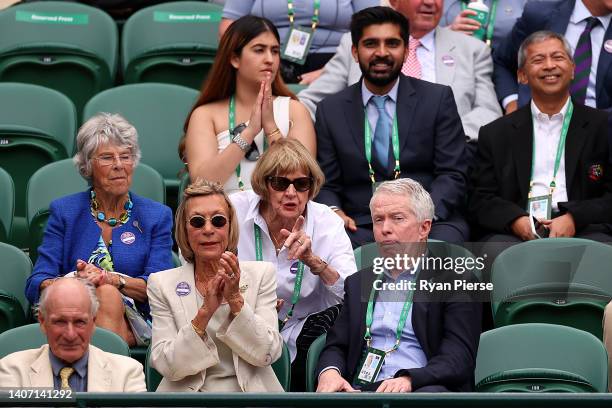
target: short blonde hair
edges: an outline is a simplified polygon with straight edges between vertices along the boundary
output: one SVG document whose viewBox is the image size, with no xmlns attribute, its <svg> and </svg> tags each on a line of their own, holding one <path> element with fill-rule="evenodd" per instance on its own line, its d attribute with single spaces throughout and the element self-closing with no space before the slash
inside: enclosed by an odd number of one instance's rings
<svg viewBox="0 0 612 408">
<path fill-rule="evenodd" d="M 187 262 L 194 263 L 194 252 L 190 246 L 187 231 L 187 222 L 185 208 L 189 200 L 194 197 L 202 196 L 221 195 L 224 199 L 228 208 L 229 216 L 229 223 L 228 246 L 226 250 L 236 253 L 239 236 L 239 228 L 235 210 L 231 202 L 220 183 L 206 180 L 199 178 L 184 189 L 183 199 L 177 209 L 175 217 L 175 237 L 181 253 Z"/>
<path fill-rule="evenodd" d="M 310 189 L 308 198 L 311 199 L 318 194 L 325 179 L 324 174 L 315 159 L 305 147 L 296 139 L 284 138 L 275 143 L 260 157 L 252 174 L 251 181 L 252 190 L 261 197 L 265 201 L 269 201 L 269 197 L 266 180 L 270 176 L 276 176 L 289 173 L 296 171 L 303 171 L 312 177 L 313 183 Z"/>
</svg>

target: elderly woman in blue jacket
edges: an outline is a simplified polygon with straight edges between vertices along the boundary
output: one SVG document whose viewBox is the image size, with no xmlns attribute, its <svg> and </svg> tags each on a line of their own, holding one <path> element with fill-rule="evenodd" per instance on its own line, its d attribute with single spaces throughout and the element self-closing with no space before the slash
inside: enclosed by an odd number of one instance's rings
<svg viewBox="0 0 612 408">
<path fill-rule="evenodd" d="M 54 200 L 50 206 L 50 215 L 33 273 L 27 280 L 26 295 L 32 304 L 37 303 L 42 291 L 54 283 L 55 278 L 74 272 L 75 276 L 88 280 L 95 285 L 100 305 L 95 324 L 117 333 L 130 345 L 145 344 L 150 337 L 150 319 L 146 287 L 149 273 L 173 268 L 171 249 L 172 212 L 167 206 L 136 195 L 130 192 L 133 171 L 140 158 L 136 129 L 120 115 L 103 113 L 93 117 L 80 128 L 77 137 L 77 151 L 74 160 L 79 172 L 90 184 L 89 190 Z"/>
</svg>

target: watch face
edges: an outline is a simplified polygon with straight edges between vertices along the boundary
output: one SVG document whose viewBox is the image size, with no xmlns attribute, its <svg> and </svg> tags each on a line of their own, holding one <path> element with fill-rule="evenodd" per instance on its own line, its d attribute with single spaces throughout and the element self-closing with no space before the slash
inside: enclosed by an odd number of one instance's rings
<svg viewBox="0 0 612 408">
<path fill-rule="evenodd" d="M 240 124 L 235 127 L 235 128 L 230 131 L 231 135 L 234 136 L 241 133 L 247 127 L 245 123 L 240 123 Z"/>
</svg>

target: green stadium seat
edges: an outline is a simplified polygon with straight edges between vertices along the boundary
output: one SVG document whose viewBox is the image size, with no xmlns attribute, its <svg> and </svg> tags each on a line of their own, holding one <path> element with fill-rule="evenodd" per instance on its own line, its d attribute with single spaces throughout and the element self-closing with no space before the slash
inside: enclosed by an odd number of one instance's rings
<svg viewBox="0 0 612 408">
<path fill-rule="evenodd" d="M 38 348 L 47 343 L 47 338 L 42 332 L 38 323 L 35 323 L 15 328 L 0 334 L 0 359 L 12 353 L 19 351 Z M 118 335 L 104 328 L 96 327 L 91 340 L 91 344 L 107 352 L 130 357 L 129 348 L 126 342 Z"/>
<path fill-rule="evenodd" d="M 481 335 L 477 357 L 475 375 L 476 389 L 480 392 L 524 392 L 528 393 L 557 392 L 607 392 L 607 355 L 603 344 L 593 335 L 584 331 L 565 326 L 538 323 L 512 325 L 491 330 Z"/>
<path fill-rule="evenodd" d="M 297 95 L 300 91 L 307 88 L 308 86 L 309 85 L 295 84 L 286 84 L 289 89 L 295 94 Z"/>
<path fill-rule="evenodd" d="M 153 82 L 170 83 L 199 89 L 214 60 L 218 44 L 218 29 L 221 18 L 222 6 L 205 2 L 187 1 L 180 1 L 156 5 L 142 9 L 131 16 L 124 25 L 122 36 L 121 52 L 125 83 Z"/>
<path fill-rule="evenodd" d="M 74 103 L 79 112 L 90 97 L 111 86 L 116 72 L 118 40 L 117 28 L 111 17 L 101 10 L 77 3 L 57 1 L 23 3 L 0 12 L 0 82 L 22 82 L 36 84 L 57 90 L 68 96 Z"/>
<path fill-rule="evenodd" d="M 320 355 L 325 345 L 326 341 L 326 334 L 323 334 L 316 339 L 310 346 L 307 354 L 306 367 L 306 392 L 315 392 L 316 390 L 317 379 L 315 377 L 315 373 L 318 363 Z"/>
<path fill-rule="evenodd" d="M 25 297 L 25 283 L 32 270 L 32 264 L 29 258 L 24 252 L 17 248 L 8 244 L 0 242 L 0 259 L 2 262 L 0 268 L 0 333 L 26 323 L 26 316 L 29 308 L 27 299 Z"/>
<path fill-rule="evenodd" d="M 587 331 L 601 339 L 603 310 L 612 297 L 612 279 L 610 279 L 609 267 L 612 263 L 612 246 L 584 239 L 570 238 L 555 238 L 530 241 L 515 245 L 503 251 L 495 260 L 492 267 L 492 277 L 493 289 L 491 297 L 495 327 L 519 323 L 539 322 L 566 325 Z"/>
<path fill-rule="evenodd" d="M 30 234 L 30 257 L 34 263 L 36 260 L 38 247 L 41 243 L 49 214 L 48 208 L 51 201 L 64 196 L 86 190 L 88 186 L 86 181 L 80 176 L 71 158 L 46 165 L 31 176 L 27 191 L 27 218 Z M 133 172 L 131 189 L 134 193 L 165 204 L 165 191 L 163 179 L 160 174 L 146 164 L 140 163 Z M 61 179 L 61 183 L 56 182 Z"/>
<path fill-rule="evenodd" d="M 290 377 L 291 365 L 290 354 L 287 346 L 283 342 L 283 348 L 281 356 L 276 362 L 271 365 L 281 385 L 285 391 L 289 391 L 290 385 Z M 159 372 L 150 365 L 150 357 L 151 349 L 150 345 L 146 352 L 145 373 L 147 390 L 150 392 L 154 392 L 157 388 L 163 378 Z"/>
<path fill-rule="evenodd" d="M 10 175 L 5 170 L 0 167 L 0 190 L 3 194 L 0 194 L 0 242 L 9 242 L 10 233 L 11 231 L 14 213 L 14 207 L 15 191 L 14 184 Z"/>
<path fill-rule="evenodd" d="M 25 213 L 26 189 L 29 178 L 39 168 L 51 162 L 67 158 L 72 153 L 77 123 L 76 112 L 73 104 L 66 96 L 54 90 L 30 84 L 14 83 L 0 83 L 0 165 L 12 176 L 15 189 L 15 215 L 11 234 L 11 242 L 20 247 L 26 247 L 28 234 Z"/>
<path fill-rule="evenodd" d="M 120 86 L 103 92 L 92 98 L 87 104 L 84 111 L 84 121 L 100 112 L 119 113 L 135 126 L 139 135 L 139 142 L 142 152 L 142 161 L 157 170 L 163 176 L 167 190 L 175 196 L 179 185 L 179 172 L 184 166 L 177 153 L 178 143 L 183 134 L 183 124 L 198 95 L 197 91 L 182 86 L 167 84 L 150 83 Z"/>
</svg>

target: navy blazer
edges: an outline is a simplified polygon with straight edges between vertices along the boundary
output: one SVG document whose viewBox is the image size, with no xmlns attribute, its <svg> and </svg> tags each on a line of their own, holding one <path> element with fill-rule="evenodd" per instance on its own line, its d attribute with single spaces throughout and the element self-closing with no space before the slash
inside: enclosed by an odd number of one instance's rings
<svg viewBox="0 0 612 408">
<path fill-rule="evenodd" d="M 518 93 L 519 97 L 518 103 L 519 107 L 523 106 L 528 103 L 531 97 L 528 86 L 517 84 L 517 73 L 518 65 L 517 56 L 520 45 L 530 34 L 540 30 L 549 30 L 564 35 L 574 8 L 575 0 L 564 0 L 553 2 L 549 0 L 533 0 L 526 3 L 522 16 L 518 19 L 511 32 L 494 51 L 493 55 L 494 67 L 494 81 L 496 92 L 500 102 L 509 95 Z M 596 104 L 598 109 L 607 109 L 612 107 L 612 53 L 605 51 L 604 43 L 612 39 L 612 24 L 610 24 L 605 33 L 601 49 L 593 52 L 599 52 L 599 59 L 596 80 Z"/>
<path fill-rule="evenodd" d="M 427 358 L 427 366 L 420 368 L 410 368 L 399 370 L 394 376 L 410 376 L 413 390 L 432 385 L 441 385 L 452 391 L 474 391 L 474 374 L 477 350 L 481 331 L 482 303 L 476 299 L 462 292 L 448 292 L 436 291 L 432 294 L 416 289 L 414 296 L 412 323 L 416 337 Z M 365 319 L 369 294 L 376 276 L 370 267 L 352 275 L 345 280 L 345 289 L 344 306 L 334 324 L 328 332 L 325 346 L 321 353 L 316 372 L 316 379 L 324 369 L 330 367 L 338 367 L 343 378 L 352 383 L 365 347 Z M 417 278 L 432 282 L 451 282 L 455 279 L 473 280 L 473 278 L 449 272 L 444 273 L 422 270 Z"/>
<path fill-rule="evenodd" d="M 396 109 L 399 134 L 401 177 L 408 177 L 420 182 L 431 195 L 435 206 L 436 215 L 440 221 L 446 220 L 464 203 L 467 180 L 467 162 L 464 156 L 465 136 L 451 88 L 447 86 L 432 83 L 400 75 Z M 361 90 L 362 80 L 342 91 L 326 98 L 319 103 L 316 111 L 317 159 L 325 175 L 326 182 L 315 200 L 324 204 L 338 206 L 359 225 L 371 224 L 369 204 L 372 194 L 372 184 L 369 176 L 364 143 L 364 109 Z M 377 181 L 393 179 L 394 160 L 389 160 L 389 167 L 382 170 L 373 159 L 373 165 Z"/>
<path fill-rule="evenodd" d="M 89 191 L 66 196 L 53 201 L 50 205 L 50 215 L 45 231 L 42 243 L 38 251 L 39 255 L 32 273 L 26 282 L 26 296 L 32 305 L 37 303 L 40 295 L 39 287 L 43 280 L 55 278 L 76 270 L 76 263 L 79 258 L 86 261 L 96 247 L 102 232 L 90 212 L 90 198 Z M 172 253 L 172 238 L 171 234 L 173 222 L 170 207 L 130 192 L 133 204 L 131 217 L 128 223 L 115 227 L 112 232 L 112 240 L 111 253 L 116 271 L 131 276 L 147 280 L 150 273 L 173 268 Z M 135 237 L 134 242 L 124 239 L 131 234 Z"/>
</svg>

